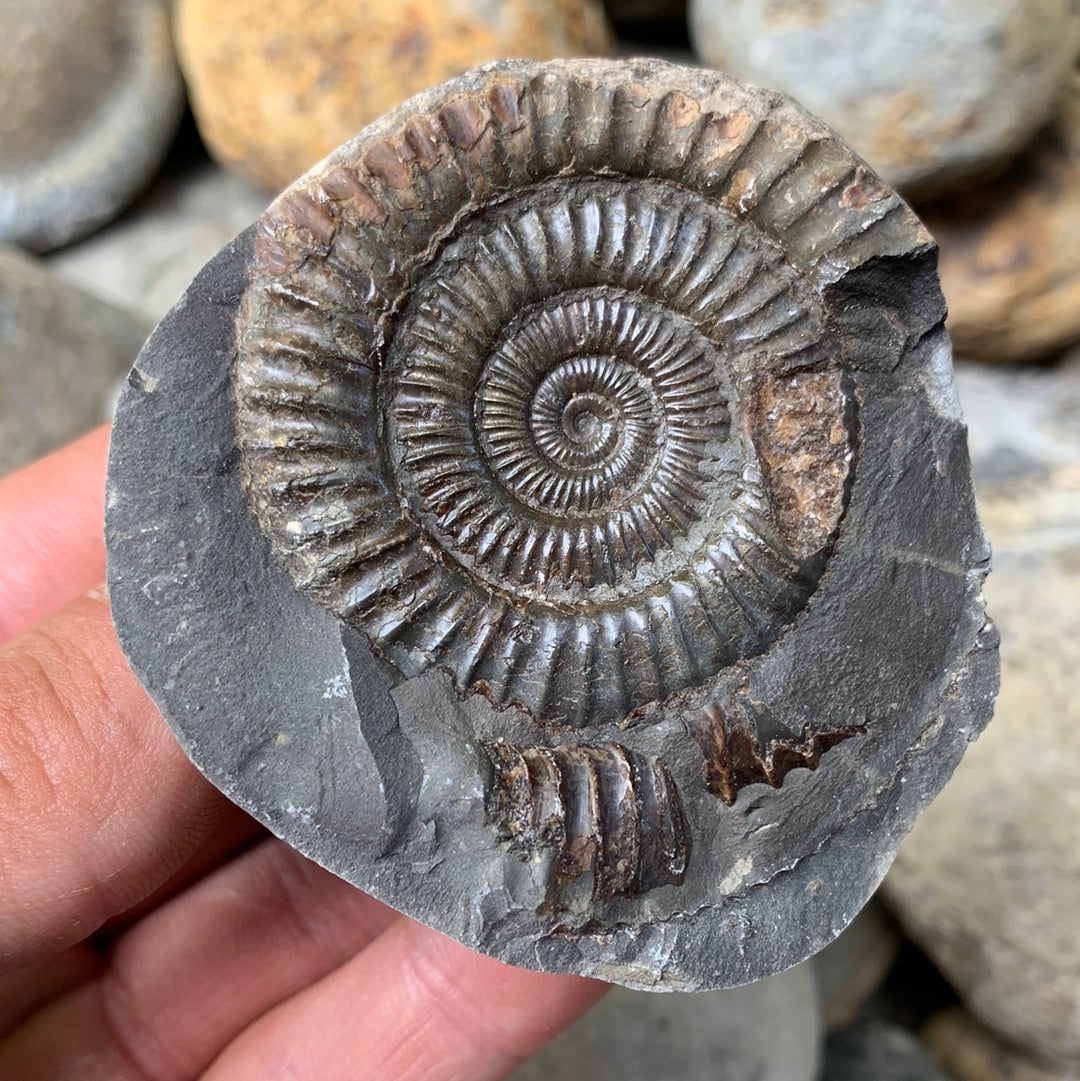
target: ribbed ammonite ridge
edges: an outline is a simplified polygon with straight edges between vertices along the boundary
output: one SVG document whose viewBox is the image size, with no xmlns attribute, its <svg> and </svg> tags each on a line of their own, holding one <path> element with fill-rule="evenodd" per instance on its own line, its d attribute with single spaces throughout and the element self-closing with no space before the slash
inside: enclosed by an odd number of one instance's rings
<svg viewBox="0 0 1080 1081">
<path fill-rule="evenodd" d="M 298 585 L 359 630 L 408 677 L 439 665 L 460 689 L 523 708 L 538 721 L 577 727 L 622 720 L 649 704 L 706 683 L 727 666 L 764 650 L 807 605 L 842 518 L 853 445 L 843 360 L 821 293 L 847 266 L 911 247 L 919 226 L 906 207 L 827 131 L 784 98 L 755 95 L 715 72 L 577 60 L 553 66 L 513 62 L 493 65 L 421 95 L 364 132 L 286 192 L 264 215 L 242 313 L 234 381 L 246 488 L 260 525 Z"/>
<path fill-rule="evenodd" d="M 487 808 L 501 840 L 524 861 L 549 851 L 553 856 L 547 907 L 560 911 L 616 898 L 637 896 L 658 887 L 682 884 L 691 853 L 691 837 L 676 786 L 663 760 L 631 751 L 614 742 L 596 746 L 577 744 L 560 747 L 521 747 L 492 742 L 483 746 L 494 772 L 487 793 Z"/>
</svg>

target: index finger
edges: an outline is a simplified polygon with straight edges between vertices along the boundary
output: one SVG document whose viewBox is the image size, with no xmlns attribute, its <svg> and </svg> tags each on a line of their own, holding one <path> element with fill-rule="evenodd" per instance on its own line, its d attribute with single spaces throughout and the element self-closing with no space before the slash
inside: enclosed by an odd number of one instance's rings
<svg viewBox="0 0 1080 1081">
<path fill-rule="evenodd" d="M 237 811 L 195 771 L 128 667 L 116 638 L 103 592 L 70 603 L 0 649 L 0 845 L 0 966 L 16 967 L 77 942 L 148 895 L 187 862 Z"/>
<path fill-rule="evenodd" d="M 104 580 L 103 512 L 108 426 L 104 426 L 33 464 L 0 479 L 0 643 L 14 637 L 40 619 Z"/>
</svg>

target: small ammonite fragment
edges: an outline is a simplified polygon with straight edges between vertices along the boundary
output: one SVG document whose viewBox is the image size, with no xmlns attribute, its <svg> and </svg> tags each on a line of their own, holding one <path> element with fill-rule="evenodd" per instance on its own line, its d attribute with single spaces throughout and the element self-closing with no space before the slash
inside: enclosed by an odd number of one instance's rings
<svg viewBox="0 0 1080 1081">
<path fill-rule="evenodd" d="M 652 61 L 491 64 L 418 96 L 370 126 L 291 186 L 207 269 L 148 345 L 122 399 L 114 437 L 108 520 L 112 596 L 124 648 L 196 761 L 223 788 L 304 852 L 391 904 L 505 960 L 544 970 L 585 972 L 633 985 L 702 988 L 745 982 L 794 963 L 833 937 L 876 886 L 902 836 L 989 716 L 997 661 L 979 590 L 989 560 L 971 499 L 963 424 L 954 401 L 933 242 L 907 206 L 827 128 L 788 99 L 711 72 Z"/>
<path fill-rule="evenodd" d="M 484 746 L 495 772 L 488 794 L 489 812 L 497 824 L 499 838 L 524 860 L 547 848 L 554 853 L 548 906 L 559 910 L 620 896 L 636 896 L 658 886 L 682 884 L 690 854 L 691 840 L 675 785 L 663 761 L 632 752 L 615 743 L 598 746 L 575 744 L 556 747 L 518 747 L 493 742 Z"/>
</svg>

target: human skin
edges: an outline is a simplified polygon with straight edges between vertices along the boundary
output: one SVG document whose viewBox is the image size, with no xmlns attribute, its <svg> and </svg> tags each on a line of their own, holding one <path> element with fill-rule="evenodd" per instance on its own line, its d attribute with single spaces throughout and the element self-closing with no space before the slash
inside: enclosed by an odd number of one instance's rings
<svg viewBox="0 0 1080 1081">
<path fill-rule="evenodd" d="M 527 973 L 478 954 L 382 905 L 294 852 L 225 800 L 193 769 L 125 662 L 109 617 L 101 534 L 107 431 L 103 428 L 0 482 L 0 925 L 0 1076 L 15 1081 L 275 1081 L 382 1081 L 496 1081 L 553 1037 L 603 994 L 606 985 L 581 978 Z"/>
</svg>

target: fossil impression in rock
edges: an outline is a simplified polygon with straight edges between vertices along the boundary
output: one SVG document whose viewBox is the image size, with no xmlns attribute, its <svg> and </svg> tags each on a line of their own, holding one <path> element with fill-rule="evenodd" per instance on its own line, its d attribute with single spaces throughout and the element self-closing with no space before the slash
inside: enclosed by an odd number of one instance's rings
<svg viewBox="0 0 1080 1081">
<path fill-rule="evenodd" d="M 128 656 L 199 766 L 231 796 L 301 850 L 393 905 L 505 960 L 547 970 L 585 972 L 637 986 L 710 987 L 745 981 L 793 963 L 831 940 L 878 883 L 902 835 L 988 718 L 996 679 L 995 637 L 979 593 L 989 556 L 974 513 L 931 240 L 908 207 L 828 130 L 787 99 L 711 73 L 652 61 L 491 64 L 404 103 L 301 178 L 208 266 L 141 354 L 119 408 L 110 469 L 108 536 L 114 613 Z"/>
</svg>

